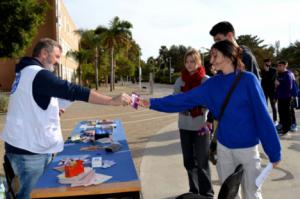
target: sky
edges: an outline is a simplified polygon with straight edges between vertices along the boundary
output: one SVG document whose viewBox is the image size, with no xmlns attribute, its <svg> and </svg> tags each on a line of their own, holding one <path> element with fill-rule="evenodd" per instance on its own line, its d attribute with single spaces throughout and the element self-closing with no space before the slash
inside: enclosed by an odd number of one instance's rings
<svg viewBox="0 0 300 199">
<path fill-rule="evenodd" d="M 123 20 L 129 21 L 134 27 L 131 29 L 133 38 L 139 45 L 142 51 L 142 59 L 145 60 L 151 56 L 158 57 L 160 46 L 164 45 L 170 48 L 171 45 L 181 45 L 193 47 L 200 50 L 205 51 L 204 48 L 209 48 L 213 44 L 213 40 L 209 33 L 213 25 L 221 21 L 228 21 L 232 23 L 236 32 L 236 36 L 250 34 L 264 40 L 263 44 L 270 45 L 274 45 L 276 41 L 280 41 L 280 47 L 286 47 L 297 40 L 300 41 L 300 14 L 298 14 L 300 9 L 300 0 L 192 0 L 63 0 L 67 9 L 78 29 L 94 29 L 100 25 L 108 27 L 111 20 L 116 16 Z"/>
</svg>

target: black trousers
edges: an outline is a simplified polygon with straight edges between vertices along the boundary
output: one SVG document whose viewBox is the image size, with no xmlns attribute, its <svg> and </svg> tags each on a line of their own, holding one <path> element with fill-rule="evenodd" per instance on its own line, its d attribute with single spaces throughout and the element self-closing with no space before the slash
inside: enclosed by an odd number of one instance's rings
<svg viewBox="0 0 300 199">
<path fill-rule="evenodd" d="M 294 102 L 298 99 L 292 99 L 291 102 L 291 118 L 292 122 L 291 120 L 292 126 L 293 124 L 297 125 L 297 124 L 295 113 L 296 104 L 298 103 Z"/>
<path fill-rule="evenodd" d="M 269 94 L 265 92 L 265 96 L 267 104 L 268 104 L 268 99 L 269 99 L 272 111 L 273 116 L 273 120 L 274 122 L 277 121 L 277 111 L 276 104 L 276 100 L 274 96 L 274 95 Z"/>
<path fill-rule="evenodd" d="M 208 156 L 209 152 L 210 136 L 209 134 L 203 135 L 198 135 L 198 131 L 192 131 L 180 129 L 180 134 L 181 144 L 183 156 L 184 166 L 187 172 L 189 181 L 190 192 L 203 195 L 204 196 L 213 197 L 214 193 L 211 181 L 211 175 L 209 165 Z"/>
<path fill-rule="evenodd" d="M 292 122 L 292 116 L 291 103 L 291 99 L 279 99 L 278 102 L 278 110 L 279 114 L 280 122 L 282 125 L 282 129 L 283 133 L 287 133 L 290 130 Z"/>
</svg>

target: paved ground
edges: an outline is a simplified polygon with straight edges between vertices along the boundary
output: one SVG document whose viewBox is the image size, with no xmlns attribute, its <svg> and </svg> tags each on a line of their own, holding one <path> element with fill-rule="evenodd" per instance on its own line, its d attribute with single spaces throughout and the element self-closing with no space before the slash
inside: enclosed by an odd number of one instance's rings
<svg viewBox="0 0 300 199">
<path fill-rule="evenodd" d="M 127 137 L 133 156 L 136 167 L 141 179 L 143 195 L 143 199 L 170 199 L 182 193 L 187 191 L 187 178 L 183 167 L 177 127 L 177 114 L 170 114 L 160 113 L 144 109 L 135 110 L 129 107 L 114 107 L 90 105 L 85 103 L 75 102 L 62 117 L 62 125 L 64 137 L 67 137 L 76 123 L 81 120 L 97 118 L 105 119 L 112 119 L 117 118 L 122 120 L 125 128 Z M 300 133 L 296 132 L 282 138 L 281 140 L 283 151 L 283 160 L 278 169 L 273 170 L 263 187 L 263 194 L 265 199 L 280 199 L 284 197 L 287 199 L 298 199 L 300 194 L 300 168 L 298 164 L 300 148 Z M 157 85 L 154 96 L 162 96 L 172 92 L 171 86 Z M 137 86 L 129 84 L 125 87 L 118 87 L 113 94 L 123 91 L 130 92 L 138 90 Z M 218 193 L 219 187 L 216 171 L 214 166 L 212 166 L 212 175 L 215 192 Z M 3 129 L 4 115 L 0 115 L 0 131 Z M 150 97 L 145 89 L 139 92 L 145 97 Z M 107 88 L 101 88 L 100 92 L 110 94 Z M 3 144 L 1 141 L 0 146 L 0 158 L 3 153 Z M 266 156 L 262 153 L 263 164 L 266 164 Z M 300 117 L 300 113 L 297 112 L 298 122 Z M 0 173 L 3 172 L 1 167 Z M 2 166 L 1 158 L 0 162 Z"/>
</svg>

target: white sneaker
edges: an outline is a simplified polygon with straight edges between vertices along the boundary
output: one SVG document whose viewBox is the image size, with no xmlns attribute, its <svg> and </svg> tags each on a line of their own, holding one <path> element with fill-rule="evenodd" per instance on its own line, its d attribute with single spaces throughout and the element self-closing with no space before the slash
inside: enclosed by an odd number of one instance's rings
<svg viewBox="0 0 300 199">
<path fill-rule="evenodd" d="M 298 130 L 297 125 L 296 124 L 292 124 L 291 127 L 290 131 L 293 132 L 299 131 Z"/>
<path fill-rule="evenodd" d="M 279 121 L 275 121 L 273 122 L 275 127 L 280 124 L 277 122 Z"/>
<path fill-rule="evenodd" d="M 280 124 L 276 125 L 276 129 L 278 130 L 282 129 L 282 124 L 278 123 Z"/>
</svg>

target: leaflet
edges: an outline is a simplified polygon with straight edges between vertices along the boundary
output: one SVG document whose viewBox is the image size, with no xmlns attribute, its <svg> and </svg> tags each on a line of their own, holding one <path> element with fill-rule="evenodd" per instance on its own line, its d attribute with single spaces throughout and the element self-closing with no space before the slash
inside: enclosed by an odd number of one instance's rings
<svg viewBox="0 0 300 199">
<path fill-rule="evenodd" d="M 264 182 L 265 180 L 269 175 L 272 170 L 273 166 L 272 163 L 268 163 L 268 165 L 264 168 L 260 174 L 256 179 L 256 183 L 255 181 L 257 187 L 260 188 Z"/>
</svg>

